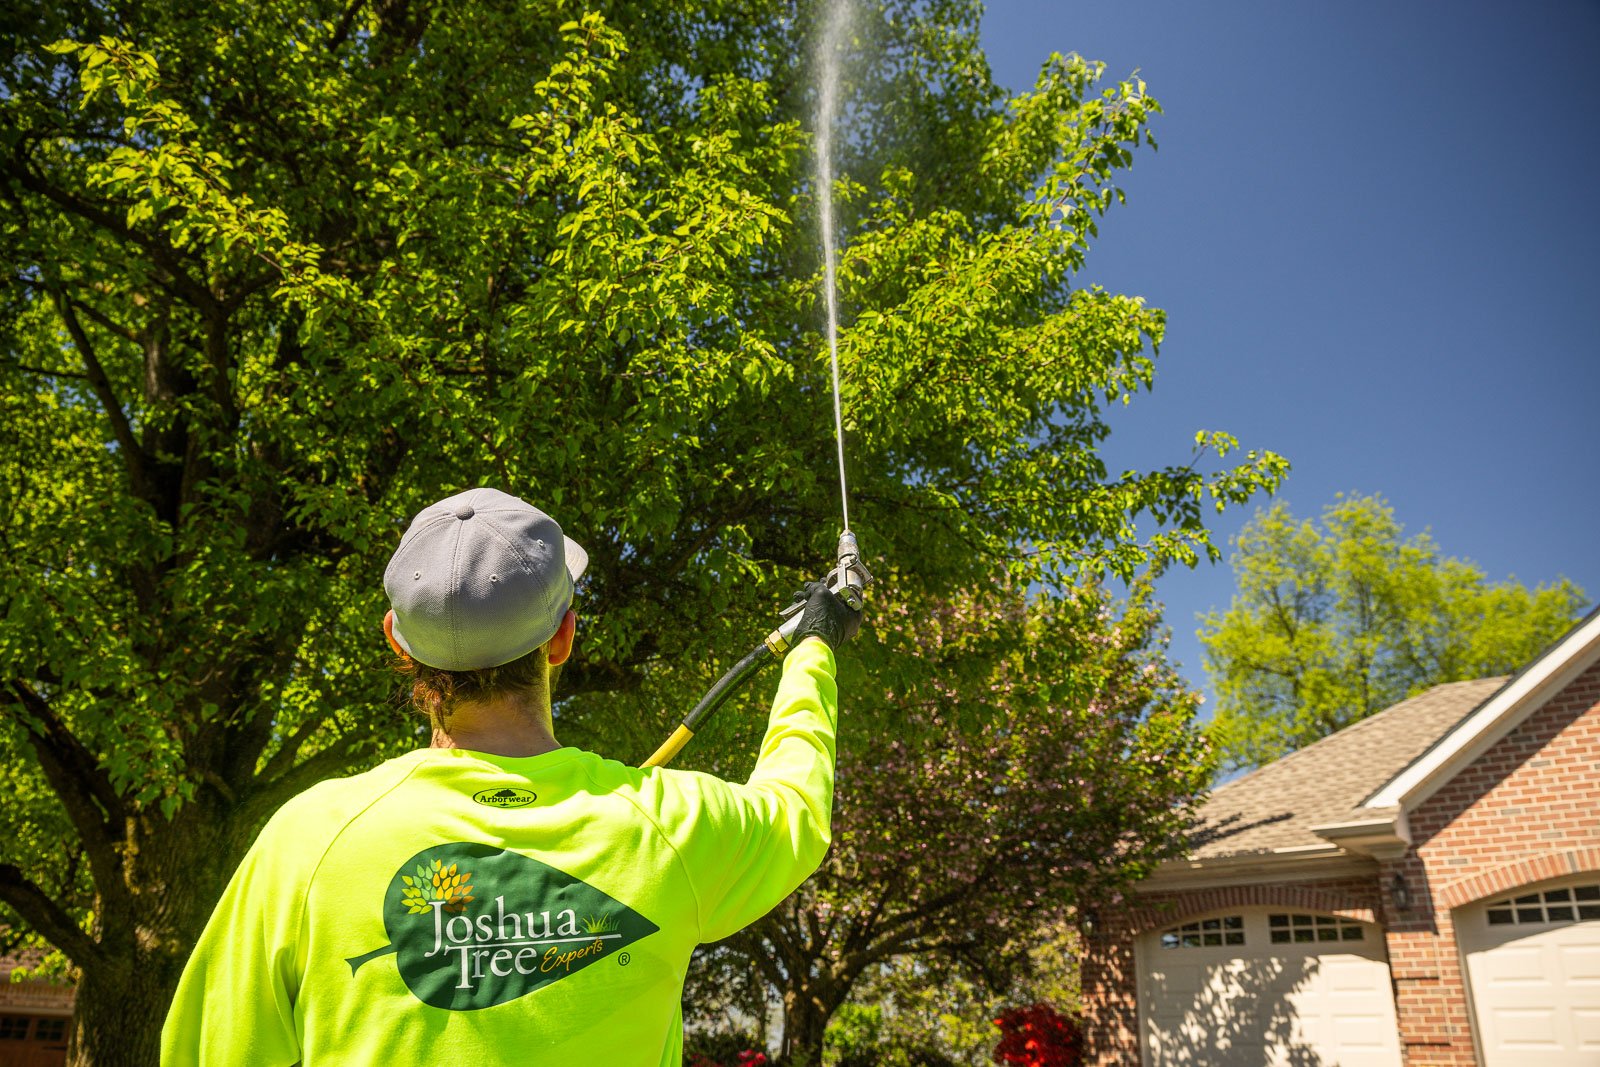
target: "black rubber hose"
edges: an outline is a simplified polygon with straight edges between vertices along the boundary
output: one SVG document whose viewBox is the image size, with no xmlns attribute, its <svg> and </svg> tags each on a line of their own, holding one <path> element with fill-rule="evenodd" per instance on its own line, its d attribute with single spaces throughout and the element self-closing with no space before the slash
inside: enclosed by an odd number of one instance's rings
<svg viewBox="0 0 1600 1067">
<path fill-rule="evenodd" d="M 683 720 L 683 725 L 693 732 L 701 720 L 715 711 L 759 669 L 774 657 L 766 643 L 758 645 L 722 676 L 704 695 Z"/>
<path fill-rule="evenodd" d="M 673 759 L 692 737 L 699 722 L 717 709 L 763 665 L 774 655 L 764 642 L 743 658 L 721 677 L 701 699 L 673 732 L 643 765 L 647 768 L 664 766 Z"/>
</svg>

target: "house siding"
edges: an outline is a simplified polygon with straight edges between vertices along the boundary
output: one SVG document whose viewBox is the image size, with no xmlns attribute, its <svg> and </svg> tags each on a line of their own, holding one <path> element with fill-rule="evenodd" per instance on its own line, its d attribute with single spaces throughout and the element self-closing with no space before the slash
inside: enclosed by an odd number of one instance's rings
<svg viewBox="0 0 1600 1067">
<path fill-rule="evenodd" d="M 29 977 L 13 981 L 16 965 L 23 962 L 13 958 L 0 958 L 0 1016 L 5 1017 L 7 1039 L 0 1043 L 0 1067 L 60 1067 L 66 1063 L 66 1035 L 74 999 L 73 987 L 65 982 Z M 37 962 L 36 954 L 26 962 Z"/>
</svg>

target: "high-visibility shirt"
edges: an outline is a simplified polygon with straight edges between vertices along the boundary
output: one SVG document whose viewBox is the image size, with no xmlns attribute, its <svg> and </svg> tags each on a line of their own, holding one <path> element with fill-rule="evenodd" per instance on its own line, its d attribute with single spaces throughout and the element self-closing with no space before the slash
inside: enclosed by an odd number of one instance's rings
<svg viewBox="0 0 1600 1067">
<path fill-rule="evenodd" d="M 834 655 L 825 643 L 809 638 L 788 654 L 756 768 L 743 786 L 697 772 L 634 768 L 572 747 L 520 759 L 458 749 L 417 750 L 356 776 L 324 782 L 290 801 L 268 823 L 236 872 L 187 964 L 161 1037 L 164 1065 L 346 1065 L 538 1063 L 680 1065 L 682 983 L 695 946 L 728 936 L 767 913 L 819 865 L 829 842 L 837 711 Z"/>
</svg>

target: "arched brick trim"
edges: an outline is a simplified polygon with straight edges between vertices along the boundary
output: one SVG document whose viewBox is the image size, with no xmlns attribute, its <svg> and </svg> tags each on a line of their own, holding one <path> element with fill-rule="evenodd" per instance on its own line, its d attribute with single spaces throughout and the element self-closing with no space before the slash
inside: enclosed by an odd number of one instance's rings
<svg viewBox="0 0 1600 1067">
<path fill-rule="evenodd" d="M 1368 923 L 1377 922 L 1369 896 L 1364 900 L 1351 893 L 1280 884 L 1235 886 L 1179 892 L 1127 910 L 1127 920 L 1133 934 L 1140 934 L 1158 925 L 1171 925 L 1201 914 L 1248 906 L 1280 906 L 1299 910 L 1328 913 Z"/>
<path fill-rule="evenodd" d="M 1549 852 L 1526 858 L 1450 884 L 1438 894 L 1439 905 L 1445 909 L 1451 909 L 1531 883 L 1568 875 L 1600 870 L 1600 845 L 1584 848 Z"/>
</svg>

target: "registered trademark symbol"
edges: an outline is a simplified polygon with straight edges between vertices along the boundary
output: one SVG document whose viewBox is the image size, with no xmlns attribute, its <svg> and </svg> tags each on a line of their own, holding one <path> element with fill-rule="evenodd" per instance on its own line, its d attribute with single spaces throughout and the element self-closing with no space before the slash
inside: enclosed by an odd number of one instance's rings
<svg viewBox="0 0 1600 1067">
<path fill-rule="evenodd" d="M 618 962 L 620 966 L 625 966 L 629 965 L 631 961 L 631 955 L 625 951 L 618 955 Z"/>
</svg>

